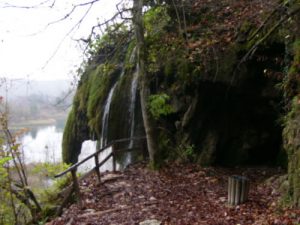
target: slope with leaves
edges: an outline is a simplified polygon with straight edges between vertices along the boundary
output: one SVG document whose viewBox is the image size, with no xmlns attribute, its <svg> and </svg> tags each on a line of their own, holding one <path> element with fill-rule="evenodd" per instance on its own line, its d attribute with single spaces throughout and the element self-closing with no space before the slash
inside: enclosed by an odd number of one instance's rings
<svg viewBox="0 0 300 225">
<path fill-rule="evenodd" d="M 157 219 L 166 225 L 177 224 L 202 224 L 210 225 L 255 224 L 260 225 L 265 224 L 292 225 L 300 222 L 300 211 L 287 208 L 283 209 L 279 207 L 278 198 L 280 194 L 277 190 L 275 182 L 282 172 L 277 169 L 263 168 L 239 168 L 232 170 L 221 168 L 202 168 L 197 165 L 173 165 L 165 168 L 159 172 L 151 171 L 143 164 L 132 165 L 122 173 L 105 173 L 102 184 L 96 184 L 96 177 L 92 177 L 82 182 L 81 187 L 84 205 L 83 210 L 76 204 L 71 205 L 62 215 L 46 225 L 79 224 L 136 224 L 147 219 Z M 251 187 L 249 201 L 239 206 L 227 206 L 227 177 L 233 174 L 242 174 L 248 176 L 251 181 Z M 270 184 L 266 185 L 266 179 L 271 177 Z"/>
</svg>

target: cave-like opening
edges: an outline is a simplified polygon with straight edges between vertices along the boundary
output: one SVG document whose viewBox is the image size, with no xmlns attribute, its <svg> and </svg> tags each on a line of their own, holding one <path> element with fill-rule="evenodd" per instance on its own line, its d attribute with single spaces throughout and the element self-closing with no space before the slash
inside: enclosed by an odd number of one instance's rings
<svg viewBox="0 0 300 225">
<path fill-rule="evenodd" d="M 278 77 L 283 69 L 282 66 L 282 61 L 284 57 L 284 45 L 280 44 L 279 43 L 257 52 L 253 59 L 246 63 L 240 75 L 240 79 L 236 85 L 232 87 L 224 86 L 212 88 L 217 88 L 219 97 L 215 98 L 217 107 L 211 115 L 220 118 L 213 121 L 213 126 L 219 132 L 215 158 L 215 163 L 218 165 L 234 166 L 239 165 L 258 165 L 273 166 L 275 165 L 286 166 L 286 154 L 282 148 L 282 126 L 281 121 L 283 104 L 281 90 L 277 87 L 283 77 Z M 215 92 L 217 90 L 210 90 Z"/>
</svg>

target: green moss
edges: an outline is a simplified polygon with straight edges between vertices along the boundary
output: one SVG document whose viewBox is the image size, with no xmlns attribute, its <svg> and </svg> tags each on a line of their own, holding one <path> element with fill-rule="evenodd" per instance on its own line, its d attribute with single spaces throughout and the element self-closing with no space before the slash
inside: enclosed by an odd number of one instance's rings
<svg viewBox="0 0 300 225">
<path fill-rule="evenodd" d="M 76 110 L 86 110 L 86 105 L 88 97 L 89 89 L 89 83 L 87 82 L 83 82 L 81 86 L 79 87 L 77 91 L 74 99 L 74 103 L 76 106 Z"/>
<path fill-rule="evenodd" d="M 135 61 L 131 62 L 132 57 L 132 53 L 133 55 L 134 53 L 133 51 L 136 45 L 136 41 L 134 40 L 132 41 L 131 41 L 127 49 L 125 59 L 125 67 L 126 69 L 130 69 L 134 67 L 136 62 Z"/>
<path fill-rule="evenodd" d="M 288 74 L 289 81 L 287 82 L 295 84 L 293 85 L 285 85 L 285 92 L 289 93 L 285 96 L 288 96 L 294 93 L 296 94 L 291 102 L 289 113 L 285 116 L 285 125 L 283 133 L 284 141 L 284 147 L 288 154 L 289 163 L 288 167 L 289 181 L 289 194 L 290 194 L 294 204 L 300 207 L 300 89 L 299 91 L 300 83 L 298 77 L 300 73 L 300 43 L 298 39 L 294 46 L 294 59 Z M 294 91 L 289 89 L 294 88 Z"/>
<path fill-rule="evenodd" d="M 105 66 L 101 65 L 99 67 L 90 74 L 89 85 L 89 93 L 87 101 L 87 116 L 89 120 L 89 125 L 90 129 L 100 135 L 100 132 L 99 127 L 101 127 L 101 119 L 102 109 L 101 105 L 104 103 L 106 94 L 108 92 L 110 77 L 110 70 L 107 70 L 103 68 Z"/>
<path fill-rule="evenodd" d="M 166 76 L 170 76 L 174 74 L 174 70 L 175 66 L 172 61 L 170 61 L 168 60 L 165 65 L 164 68 L 164 75 Z"/>
<path fill-rule="evenodd" d="M 73 150 L 77 148 L 75 140 L 76 140 L 76 133 L 77 133 L 76 129 L 76 125 L 75 114 L 74 109 L 72 109 L 69 114 L 65 127 L 63 135 L 62 150 L 62 155 L 63 161 L 67 163 L 71 163 L 73 158 L 73 154 L 74 154 Z"/>
<path fill-rule="evenodd" d="M 290 193 L 293 199 L 294 204 L 300 206 L 300 175 L 299 177 L 300 171 L 300 110 L 299 101 L 298 97 L 294 97 L 292 108 L 286 119 L 286 124 L 284 130 L 285 148 L 288 154 L 289 162 L 288 170 L 289 176 L 290 189 Z"/>
</svg>

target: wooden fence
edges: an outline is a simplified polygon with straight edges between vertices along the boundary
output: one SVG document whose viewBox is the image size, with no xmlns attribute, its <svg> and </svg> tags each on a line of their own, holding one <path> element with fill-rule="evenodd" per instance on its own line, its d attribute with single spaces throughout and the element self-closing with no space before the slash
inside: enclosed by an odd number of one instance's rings
<svg viewBox="0 0 300 225">
<path fill-rule="evenodd" d="M 139 137 L 127 138 L 115 140 L 111 142 L 104 147 L 98 150 L 94 153 L 88 156 L 79 162 L 78 162 L 59 174 L 55 175 L 55 179 L 61 177 L 71 172 L 72 179 L 72 183 L 64 192 L 64 199 L 61 205 L 55 214 L 60 215 L 64 206 L 68 203 L 71 196 L 74 191 L 77 196 L 79 205 L 81 207 L 83 206 L 80 191 L 79 185 L 79 181 L 85 178 L 91 174 L 95 172 L 98 178 L 98 182 L 101 183 L 100 167 L 104 165 L 111 157 L 113 161 L 113 171 L 116 171 L 116 158 L 117 154 L 122 153 L 139 150 L 138 148 L 123 148 L 117 149 L 118 144 L 131 141 L 135 141 L 145 139 L 144 135 L 143 137 Z M 95 166 L 94 168 L 87 172 L 79 178 L 77 176 L 77 168 L 82 165 L 86 162 L 92 158 L 94 158 Z M 100 162 L 99 159 L 99 155 L 104 151 L 111 147 L 112 150 L 111 153 L 107 156 Z"/>
</svg>

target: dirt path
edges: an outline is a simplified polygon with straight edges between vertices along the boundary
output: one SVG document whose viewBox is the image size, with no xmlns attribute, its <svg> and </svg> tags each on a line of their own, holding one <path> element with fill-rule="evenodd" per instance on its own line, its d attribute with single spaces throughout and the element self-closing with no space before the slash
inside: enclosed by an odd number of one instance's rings
<svg viewBox="0 0 300 225">
<path fill-rule="evenodd" d="M 224 225 L 228 224 L 233 225 L 242 224 L 295 224 L 300 223 L 300 211 L 288 209 L 289 210 L 279 210 L 277 202 L 279 194 L 273 189 L 277 182 L 272 182 L 272 184 L 267 186 L 264 181 L 268 178 L 275 175 L 280 175 L 280 171 L 276 169 L 259 168 L 253 169 L 240 169 L 230 170 L 222 168 L 201 168 L 195 165 L 188 165 L 184 166 L 180 165 L 170 167 L 158 172 L 148 170 L 145 164 L 138 164 L 130 167 L 122 173 L 108 173 L 104 176 L 102 184 L 97 184 L 96 177 L 92 177 L 81 183 L 81 188 L 84 201 L 84 209 L 79 209 L 78 205 L 74 204 L 64 211 L 63 215 L 47 224 L 49 225 L 102 224 L 138 224 L 142 221 L 150 219 L 155 219 L 159 221 L 163 224 L 178 224 L 182 225 L 189 224 Z M 227 180 L 228 176 L 234 174 L 242 174 L 248 176 L 251 181 L 251 185 L 249 201 L 242 205 L 233 207 L 227 206 Z"/>
</svg>

